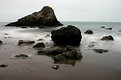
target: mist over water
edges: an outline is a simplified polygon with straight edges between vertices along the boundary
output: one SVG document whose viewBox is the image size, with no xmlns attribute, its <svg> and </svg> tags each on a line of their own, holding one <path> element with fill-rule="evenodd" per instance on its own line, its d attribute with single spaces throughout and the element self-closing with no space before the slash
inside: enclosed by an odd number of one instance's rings
<svg viewBox="0 0 121 80">
<path fill-rule="evenodd" d="M 43 79 L 52 80 L 71 80 L 75 79 L 80 80 L 80 79 L 85 80 L 90 80 L 88 79 L 95 80 L 109 80 L 107 79 L 114 80 L 120 80 L 121 78 L 120 76 L 121 72 L 121 65 L 120 61 L 121 53 L 120 46 L 121 48 L 121 32 L 118 31 L 121 30 L 121 23 L 117 22 L 62 22 L 65 26 L 46 28 L 42 29 L 36 28 L 30 28 L 10 27 L 5 27 L 4 25 L 8 23 L 0 23 L 0 40 L 4 40 L 2 41 L 6 44 L 0 46 L 0 57 L 0 64 L 4 63 L 9 64 L 10 67 L 6 68 L 5 71 L 0 71 L 1 76 L 3 80 L 10 79 L 14 80 L 19 79 L 25 79 L 34 80 L 35 78 L 38 80 Z M 53 46 L 53 42 L 50 37 L 45 37 L 48 33 L 51 37 L 51 31 L 62 27 L 66 27 L 68 25 L 73 25 L 77 27 L 81 30 L 82 34 L 82 38 L 81 43 L 79 47 L 83 57 L 80 61 L 76 61 L 74 65 L 66 64 L 64 64 L 60 65 L 60 69 L 56 71 L 51 69 L 51 66 L 54 65 L 53 61 L 50 57 L 37 55 L 37 54 L 36 50 L 31 49 L 32 45 L 24 46 L 21 47 L 17 46 L 18 39 L 19 40 L 33 40 L 37 42 L 44 42 L 46 46 L 50 47 Z M 15 54 L 19 54 L 21 53 L 26 53 L 32 55 L 32 59 L 26 60 L 20 60 L 10 59 L 11 56 Z M 100 39 L 104 36 L 109 36 L 107 35 L 111 35 L 114 37 L 114 41 L 101 41 Z M 93 49 L 107 49 L 110 51 L 107 53 L 102 54 L 96 53 L 94 52 Z M 91 35 L 85 34 L 83 33 L 87 30 L 91 30 L 95 33 Z M 105 26 L 107 28 L 112 28 L 112 30 L 106 30 L 105 28 L 101 28 L 101 26 Z M 94 43 L 95 47 L 88 47 L 88 45 Z M 12 77 L 6 76 L 8 77 L 4 78 L 6 74 L 9 75 L 11 74 Z M 43 39 L 43 41 L 38 41 L 38 39 Z M 9 37 L 10 36 L 13 38 L 6 38 L 4 37 Z M 5 35 L 3 34 L 7 33 L 10 35 Z M 15 71 L 12 74 L 11 71 Z M 21 75 L 21 77 L 19 76 L 17 75 Z M 25 77 L 28 76 L 30 77 Z"/>
</svg>

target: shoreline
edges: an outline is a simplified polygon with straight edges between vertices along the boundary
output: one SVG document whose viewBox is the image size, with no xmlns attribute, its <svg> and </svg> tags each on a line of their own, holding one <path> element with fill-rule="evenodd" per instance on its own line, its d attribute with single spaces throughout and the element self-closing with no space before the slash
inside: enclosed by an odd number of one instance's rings
<svg viewBox="0 0 121 80">
<path fill-rule="evenodd" d="M 30 80 L 34 80 L 34 79 L 38 80 L 42 79 L 49 80 L 71 80 L 75 79 L 80 80 L 80 79 L 87 80 L 91 79 L 96 80 L 104 80 L 111 79 L 109 80 L 121 79 L 120 74 L 121 69 L 120 58 L 121 56 L 120 51 L 121 53 L 120 48 L 121 44 L 120 43 L 120 36 L 119 36 L 116 34 L 113 35 L 115 39 L 115 41 L 101 41 L 100 38 L 105 35 L 110 33 L 103 34 L 99 34 L 87 35 L 82 33 L 83 38 L 81 42 L 80 49 L 80 50 L 82 53 L 83 58 L 79 61 L 76 61 L 75 65 L 74 66 L 67 64 L 57 64 L 61 67 L 57 70 L 52 69 L 52 66 L 55 65 L 53 59 L 50 58 L 52 57 L 41 55 L 37 55 L 37 50 L 31 48 L 35 44 L 22 46 L 17 46 L 17 42 L 21 39 L 28 40 L 33 40 L 37 42 L 41 42 L 42 41 L 37 41 L 38 39 L 42 39 L 44 38 L 44 43 L 48 42 L 48 45 L 52 46 L 54 44 L 49 40 L 51 40 L 50 37 L 45 37 L 48 34 L 50 34 L 49 29 L 49 31 L 45 29 L 45 31 L 41 32 L 41 30 L 36 28 L 32 29 L 26 28 L 28 29 L 17 28 L 19 29 L 14 28 L 16 29 L 12 29 L 13 31 L 11 32 L 11 29 L 2 31 L 0 33 L 0 40 L 4 41 L 3 42 L 3 45 L 0 46 L 0 64 L 6 64 L 9 66 L 5 68 L 0 68 L 0 79 L 5 80 Z M 11 56 L 18 54 L 22 54 L 20 53 L 26 53 L 31 55 L 33 57 L 30 59 L 11 59 Z M 91 49 L 95 49 L 93 48 L 105 48 L 109 50 L 109 52 L 102 54 L 96 53 Z M 89 46 L 88 48 L 89 43 L 93 41 L 95 46 L 90 48 Z M 8 37 L 11 36 L 11 38 L 5 38 L 3 37 Z M 5 35 L 5 33 L 7 33 L 10 35 Z M 37 32 L 35 31 L 40 30 L 40 32 Z M 17 34 L 18 36 L 15 35 Z M 9 32 L 10 30 L 10 34 Z"/>
</svg>

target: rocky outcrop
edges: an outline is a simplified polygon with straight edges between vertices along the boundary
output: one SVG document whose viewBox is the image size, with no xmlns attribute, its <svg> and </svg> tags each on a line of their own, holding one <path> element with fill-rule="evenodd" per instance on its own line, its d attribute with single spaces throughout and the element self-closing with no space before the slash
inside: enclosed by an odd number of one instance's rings
<svg viewBox="0 0 121 80">
<path fill-rule="evenodd" d="M 93 34 L 93 31 L 92 30 L 88 30 L 83 33 L 87 34 Z"/>
<path fill-rule="evenodd" d="M 79 45 L 82 38 L 81 31 L 77 28 L 75 26 L 69 25 L 67 27 L 63 27 L 57 30 L 53 30 L 51 33 L 52 36 L 51 37 L 55 44 L 59 44 L 68 45 L 72 45 L 76 46 Z"/>
<path fill-rule="evenodd" d="M 106 40 L 107 41 L 112 40 L 113 42 L 114 38 L 110 35 L 109 36 L 105 36 L 100 39 L 102 40 Z"/>
<path fill-rule="evenodd" d="M 45 26 L 62 26 L 62 25 L 57 19 L 55 15 L 54 11 L 51 7 L 47 6 L 44 6 L 41 11 L 37 12 L 35 12 L 31 14 L 20 19 L 16 22 L 11 23 L 6 25 L 7 26 L 40 26 L 38 27 Z"/>
</svg>

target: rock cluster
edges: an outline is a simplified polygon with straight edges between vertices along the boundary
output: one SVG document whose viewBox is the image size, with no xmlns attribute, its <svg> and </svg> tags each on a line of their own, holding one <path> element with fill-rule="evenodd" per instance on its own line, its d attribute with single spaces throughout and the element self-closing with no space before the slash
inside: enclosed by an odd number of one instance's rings
<svg viewBox="0 0 121 80">
<path fill-rule="evenodd" d="M 56 47 L 52 47 L 52 48 L 40 50 L 38 52 L 39 55 L 52 55 L 53 57 L 51 58 L 53 58 L 55 62 L 62 62 L 70 60 L 77 60 L 81 58 L 82 58 L 82 57 L 81 53 L 78 53 L 76 49 L 73 48 L 69 49 L 68 47 L 64 48 Z M 72 47 L 72 46 L 71 45 L 71 47 Z"/>
</svg>

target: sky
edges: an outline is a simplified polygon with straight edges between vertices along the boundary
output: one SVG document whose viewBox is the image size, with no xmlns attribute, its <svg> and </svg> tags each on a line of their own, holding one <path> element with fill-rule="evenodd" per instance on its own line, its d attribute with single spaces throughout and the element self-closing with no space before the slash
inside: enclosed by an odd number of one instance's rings
<svg viewBox="0 0 121 80">
<path fill-rule="evenodd" d="M 25 16 L 34 12 L 40 11 L 44 6 L 49 6 L 53 8 L 57 18 L 60 21 L 87 21 L 108 22 L 121 22 L 121 0 L 0 0 L 0 22 L 11 22 L 16 21 L 20 18 Z"/>
</svg>

